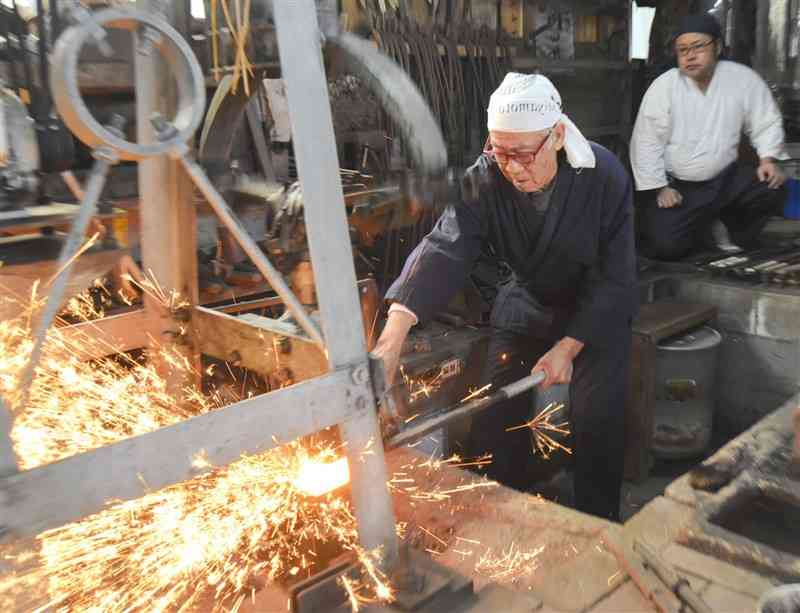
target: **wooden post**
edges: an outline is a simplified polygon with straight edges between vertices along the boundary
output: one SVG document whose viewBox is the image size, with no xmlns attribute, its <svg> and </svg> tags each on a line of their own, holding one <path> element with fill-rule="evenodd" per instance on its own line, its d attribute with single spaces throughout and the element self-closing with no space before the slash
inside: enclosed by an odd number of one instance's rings
<svg viewBox="0 0 800 613">
<path fill-rule="evenodd" d="M 198 302 L 196 243 L 196 214 L 193 202 L 193 185 L 180 164 L 164 156 L 139 162 L 139 186 L 142 258 L 145 273 L 153 276 L 167 296 L 174 290 L 180 298 L 194 305 Z M 139 51 L 135 52 L 135 67 L 137 122 L 138 142 L 148 142 L 156 137 L 150 119 L 157 112 L 170 119 L 175 109 L 176 97 L 174 83 L 164 63 L 155 51 L 146 56 Z M 150 335 L 150 356 L 160 373 L 168 380 L 170 389 L 176 394 L 186 386 L 196 382 L 186 373 L 175 373 L 159 356 L 159 348 L 164 347 L 176 348 L 194 363 L 198 364 L 198 356 L 193 346 L 191 328 L 187 321 L 180 321 L 174 312 L 152 296 L 146 295 L 147 329 Z M 180 30 L 186 28 L 185 16 L 188 0 L 175 0 L 166 4 L 153 0 L 137 0 L 137 7 L 143 10 L 160 12 L 174 26 Z"/>
</svg>

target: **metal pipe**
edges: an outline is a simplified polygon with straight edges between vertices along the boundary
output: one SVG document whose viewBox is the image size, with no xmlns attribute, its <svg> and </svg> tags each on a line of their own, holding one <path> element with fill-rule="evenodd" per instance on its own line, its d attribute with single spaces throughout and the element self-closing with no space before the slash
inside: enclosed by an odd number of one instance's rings
<svg viewBox="0 0 800 613">
<path fill-rule="evenodd" d="M 315 344 L 324 349 L 325 342 L 319 330 L 295 295 L 287 285 L 279 271 L 275 268 L 243 226 L 239 222 L 228 205 L 214 187 L 200 166 L 183 155 L 180 159 L 184 168 L 220 219 L 273 289 L 281 298 L 286 306 L 299 324 Z"/>
<path fill-rule="evenodd" d="M 538 372 L 503 387 L 487 395 L 445 410 L 433 417 L 424 420 L 412 427 L 403 430 L 393 436 L 384 443 L 387 448 L 393 448 L 411 443 L 452 421 L 465 418 L 482 411 L 499 402 L 516 396 L 532 389 L 543 381 L 546 376 L 544 372 Z"/>
</svg>

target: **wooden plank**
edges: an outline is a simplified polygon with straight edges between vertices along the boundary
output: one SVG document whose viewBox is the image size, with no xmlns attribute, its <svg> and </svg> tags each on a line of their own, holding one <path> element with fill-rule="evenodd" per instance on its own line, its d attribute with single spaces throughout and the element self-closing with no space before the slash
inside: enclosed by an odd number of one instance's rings
<svg viewBox="0 0 800 613">
<path fill-rule="evenodd" d="M 327 372 L 328 362 L 324 352 L 299 332 L 296 326 L 249 314 L 238 317 L 203 307 L 196 307 L 192 312 L 192 322 L 195 332 L 195 340 L 201 353 L 226 361 L 264 375 L 274 374 L 278 369 L 288 369 L 287 375 L 294 381 L 302 381 Z"/>
<path fill-rule="evenodd" d="M 21 306 L 29 302 L 34 284 L 39 283 L 39 296 L 47 291 L 46 284 L 58 270 L 58 254 L 62 245 L 61 237 L 47 236 L 25 237 L 21 236 L 0 239 L 0 246 L 3 252 L 3 259 L 0 265 L 0 288 L 5 296 L 14 298 L 16 302 L 11 300 L 0 302 L 0 321 L 20 316 Z M 78 257 L 72 268 L 64 297 L 64 301 L 90 287 L 95 280 L 109 272 L 120 257 L 128 253 L 128 250 L 97 250 L 93 249 Z"/>
<path fill-rule="evenodd" d="M 75 355 L 81 360 L 88 360 L 144 347 L 148 345 L 148 340 L 145 327 L 146 319 L 144 310 L 138 309 L 130 312 L 60 328 L 59 333 L 76 351 Z"/>
<path fill-rule="evenodd" d="M 112 500 L 124 501 L 140 497 L 147 493 L 191 478 L 209 470 L 196 468 L 193 464 L 200 451 L 211 466 L 223 466 L 238 459 L 241 455 L 262 453 L 281 444 L 351 419 L 364 413 L 354 407 L 363 387 L 353 384 L 351 372 L 347 369 L 333 372 L 306 382 L 242 401 L 221 409 L 142 435 L 40 467 L 0 478 L 0 542 L 8 542 L 16 538 L 31 536 L 100 511 Z"/>
<path fill-rule="evenodd" d="M 634 323 L 633 328 L 635 332 L 647 336 L 653 343 L 657 343 L 671 336 L 684 332 L 716 318 L 718 310 L 716 306 L 708 304 L 660 302 L 641 305 L 640 312 Z"/>
</svg>

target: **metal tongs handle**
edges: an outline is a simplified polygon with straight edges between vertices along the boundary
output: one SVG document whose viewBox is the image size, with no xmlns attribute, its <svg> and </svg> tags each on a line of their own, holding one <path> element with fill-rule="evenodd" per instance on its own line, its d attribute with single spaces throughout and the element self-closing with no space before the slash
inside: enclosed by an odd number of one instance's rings
<svg viewBox="0 0 800 613">
<path fill-rule="evenodd" d="M 385 443 L 386 449 L 406 445 L 419 439 L 449 422 L 471 416 L 499 402 L 519 395 L 534 388 L 545 380 L 546 374 L 543 370 L 537 372 L 498 389 L 488 394 L 446 409 L 433 416 L 425 418 L 411 427 L 402 430 L 388 439 Z"/>
</svg>

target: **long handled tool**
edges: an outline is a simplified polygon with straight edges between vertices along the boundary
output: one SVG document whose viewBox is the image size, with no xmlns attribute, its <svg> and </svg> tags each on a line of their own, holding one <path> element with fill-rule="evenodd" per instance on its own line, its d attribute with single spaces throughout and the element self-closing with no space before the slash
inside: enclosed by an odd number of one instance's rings
<svg viewBox="0 0 800 613">
<path fill-rule="evenodd" d="M 403 429 L 389 438 L 385 443 L 386 448 L 392 448 L 411 443 L 419 439 L 449 422 L 471 416 L 499 402 L 516 396 L 532 389 L 545 380 L 546 374 L 541 370 L 517 381 L 500 388 L 493 392 L 469 401 L 463 402 L 423 418 L 419 423 L 415 422 L 413 426 Z"/>
<path fill-rule="evenodd" d="M 697 593 L 693 591 L 688 581 L 679 575 L 646 544 L 637 539 L 633 545 L 634 551 L 642 557 L 646 566 L 654 572 L 664 584 L 668 586 L 684 604 L 689 606 L 696 613 L 711 613 L 713 612 Z"/>
</svg>

